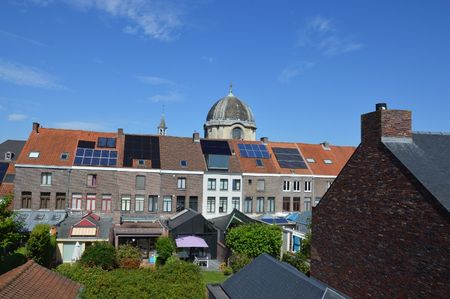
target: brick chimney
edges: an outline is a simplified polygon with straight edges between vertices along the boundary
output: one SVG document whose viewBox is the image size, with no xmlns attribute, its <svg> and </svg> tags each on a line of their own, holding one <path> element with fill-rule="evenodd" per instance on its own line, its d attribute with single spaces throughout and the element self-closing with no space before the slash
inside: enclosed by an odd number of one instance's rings
<svg viewBox="0 0 450 299">
<path fill-rule="evenodd" d="M 124 131 L 123 128 L 118 128 L 117 134 L 120 136 L 123 136 L 124 135 Z"/>
<path fill-rule="evenodd" d="M 34 133 L 39 133 L 40 124 L 36 122 L 33 122 L 32 127 L 32 131 L 36 132 Z"/>
<path fill-rule="evenodd" d="M 361 115 L 361 143 L 374 143 L 381 142 L 383 138 L 395 138 L 412 139 L 411 111 L 405 110 L 389 110 L 386 103 L 378 103 L 374 112 Z"/>
<path fill-rule="evenodd" d="M 200 136 L 198 132 L 194 132 L 193 135 L 193 142 L 197 142 L 196 143 L 200 142 Z"/>
</svg>

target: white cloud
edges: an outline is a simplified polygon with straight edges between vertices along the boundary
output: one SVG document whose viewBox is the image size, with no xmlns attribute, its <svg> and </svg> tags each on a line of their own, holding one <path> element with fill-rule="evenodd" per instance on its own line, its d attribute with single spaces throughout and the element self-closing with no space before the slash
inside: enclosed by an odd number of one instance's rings
<svg viewBox="0 0 450 299">
<path fill-rule="evenodd" d="M 307 69 L 311 68 L 314 64 L 311 62 L 300 62 L 302 63 L 298 63 L 290 65 L 284 68 L 281 72 L 278 77 L 278 80 L 283 83 L 287 83 L 291 82 L 294 78 L 300 75 Z"/>
<path fill-rule="evenodd" d="M 154 95 L 150 97 L 150 100 L 155 103 L 164 102 L 179 102 L 183 101 L 183 97 L 180 93 L 173 91 L 168 92 L 170 93 L 164 94 L 160 94 Z"/>
<path fill-rule="evenodd" d="M 123 0 L 64 0 L 67 4 L 83 10 L 88 10 L 93 9 L 107 14 L 113 17 L 126 20 L 129 23 L 123 28 L 123 32 L 130 34 L 139 34 L 156 39 L 166 41 L 173 40 L 176 36 L 176 30 L 182 27 L 181 16 L 183 12 L 179 5 L 175 5 L 174 2 L 169 1 Z M 53 2 L 49 0 L 32 0 L 36 4 L 46 6 Z"/>
<path fill-rule="evenodd" d="M 2 80 L 19 85 L 26 86 L 48 89 L 67 89 L 64 86 L 57 83 L 57 79 L 41 70 L 34 68 L 11 62 L 0 60 L 0 80 Z"/>
<path fill-rule="evenodd" d="M 13 38 L 27 42 L 34 45 L 42 47 L 46 47 L 47 45 L 41 42 L 22 36 L 6 31 L 2 30 L 0 30 L 0 35 Z"/>
<path fill-rule="evenodd" d="M 105 126 L 101 124 L 97 123 L 81 121 L 66 121 L 64 122 L 58 122 L 54 125 L 56 128 L 69 129 L 87 130 L 94 131 L 99 131 L 104 130 Z"/>
<path fill-rule="evenodd" d="M 176 84 L 172 81 L 161 77 L 153 76 L 144 76 L 138 75 L 136 76 L 135 76 L 138 80 L 144 83 L 152 85 L 174 85 Z"/>
<path fill-rule="evenodd" d="M 297 42 L 297 46 L 302 47 L 311 47 L 316 49 L 325 55 L 334 56 L 360 50 L 363 46 L 363 44 L 355 41 L 349 37 L 343 37 L 338 34 L 338 30 L 334 25 L 332 20 L 320 16 L 316 16 L 308 21 L 304 29 L 300 31 L 299 38 Z"/>
<path fill-rule="evenodd" d="M 11 114 L 8 115 L 8 120 L 11 121 L 21 121 L 27 119 L 27 115 L 23 114 L 15 113 Z"/>
</svg>

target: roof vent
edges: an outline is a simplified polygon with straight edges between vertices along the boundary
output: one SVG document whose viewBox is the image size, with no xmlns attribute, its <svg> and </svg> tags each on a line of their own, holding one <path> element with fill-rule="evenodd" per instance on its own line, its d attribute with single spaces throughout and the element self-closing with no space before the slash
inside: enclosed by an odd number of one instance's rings
<svg viewBox="0 0 450 299">
<path fill-rule="evenodd" d="M 376 106 L 376 111 L 383 110 L 387 110 L 387 104 L 385 103 L 377 103 Z"/>
<path fill-rule="evenodd" d="M 328 141 L 323 141 L 321 144 L 324 150 L 331 150 L 330 147 L 330 145 Z"/>
</svg>

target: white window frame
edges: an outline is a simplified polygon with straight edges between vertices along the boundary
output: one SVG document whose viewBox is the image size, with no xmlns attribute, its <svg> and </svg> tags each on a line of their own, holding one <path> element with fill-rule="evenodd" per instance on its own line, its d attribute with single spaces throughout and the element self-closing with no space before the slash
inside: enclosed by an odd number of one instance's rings
<svg viewBox="0 0 450 299">
<path fill-rule="evenodd" d="M 284 180 L 283 183 L 283 192 L 289 192 L 291 189 L 291 182 L 288 180 Z"/>
<path fill-rule="evenodd" d="M 311 209 L 311 204 L 312 198 L 310 197 L 305 197 L 304 200 L 304 211 L 310 211 Z"/>
<path fill-rule="evenodd" d="M 121 211 L 130 211 L 131 209 L 131 196 L 129 195 L 122 195 L 121 198 Z"/>
<path fill-rule="evenodd" d="M 249 197 L 246 197 L 244 200 L 244 213 L 252 213 L 252 208 L 253 198 Z M 249 205 L 247 204 L 250 203 Z"/>
<path fill-rule="evenodd" d="M 305 180 L 304 183 L 304 192 L 312 192 L 312 181 L 310 180 Z"/>
<path fill-rule="evenodd" d="M 148 198 L 148 211 L 151 212 L 157 212 L 158 210 L 158 196 L 156 195 L 150 195 Z"/>
<path fill-rule="evenodd" d="M 294 180 L 293 183 L 293 191 L 296 192 L 300 192 L 301 190 L 301 181 L 299 180 Z"/>
<path fill-rule="evenodd" d="M 74 210 L 81 210 L 82 204 L 82 194 L 78 193 L 74 193 L 72 194 L 71 203 L 71 209 Z"/>
<path fill-rule="evenodd" d="M 172 212 L 172 196 L 164 196 L 163 199 L 163 212 Z"/>
<path fill-rule="evenodd" d="M 52 173 L 50 172 L 42 172 L 41 175 L 41 186 L 51 186 L 52 184 Z"/>
<path fill-rule="evenodd" d="M 88 174 L 87 177 L 87 186 L 90 187 L 96 187 L 97 185 L 97 174 Z"/>
<path fill-rule="evenodd" d="M 38 158 L 40 154 L 40 152 L 36 151 L 32 151 L 30 152 L 28 157 L 31 158 Z"/>
<path fill-rule="evenodd" d="M 221 213 L 227 213 L 228 211 L 228 198 L 226 197 L 219 197 L 219 203 L 218 212 Z"/>
<path fill-rule="evenodd" d="M 144 210 L 145 195 L 139 194 L 137 195 L 135 195 L 135 211 L 138 212 L 143 212 Z"/>
<path fill-rule="evenodd" d="M 275 197 L 268 197 L 267 200 L 267 208 L 268 206 L 267 211 L 269 213 L 274 213 L 275 211 Z"/>
<path fill-rule="evenodd" d="M 186 178 L 184 177 L 179 177 L 177 180 L 177 189 L 184 190 L 186 189 Z"/>
</svg>

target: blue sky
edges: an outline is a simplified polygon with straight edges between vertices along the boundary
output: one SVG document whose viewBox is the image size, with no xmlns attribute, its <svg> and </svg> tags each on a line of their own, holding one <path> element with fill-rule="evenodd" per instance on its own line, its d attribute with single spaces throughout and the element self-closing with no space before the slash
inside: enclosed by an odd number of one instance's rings
<svg viewBox="0 0 450 299">
<path fill-rule="evenodd" d="M 45 127 L 72 128 L 113 131 L 120 127 L 129 133 L 155 133 L 164 105 L 169 135 L 189 136 L 195 131 L 201 132 L 209 108 L 220 98 L 228 94 L 228 85 L 232 81 L 234 93 L 250 105 L 256 117 L 258 137 L 267 136 L 272 140 L 316 143 L 326 140 L 333 144 L 356 145 L 360 142 L 360 115 L 373 110 L 376 102 L 387 102 L 390 108 L 413 110 L 413 130 L 450 132 L 450 1 L 160 1 L 126 1 L 52 0 L 6 1 L 0 3 L 0 139 L 26 139 L 35 120 Z"/>
</svg>

